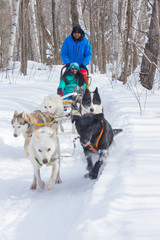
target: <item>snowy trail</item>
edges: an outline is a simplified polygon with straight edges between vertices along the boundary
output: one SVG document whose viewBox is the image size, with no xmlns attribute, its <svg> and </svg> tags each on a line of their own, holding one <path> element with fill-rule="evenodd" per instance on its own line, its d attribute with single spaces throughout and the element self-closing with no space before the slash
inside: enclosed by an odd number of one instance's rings
<svg viewBox="0 0 160 240">
<path fill-rule="evenodd" d="M 112 87 L 106 76 L 94 75 L 92 83 L 92 91 L 98 85 L 103 104 L 106 118 L 111 124 L 113 128 L 123 128 L 123 132 L 114 138 L 114 142 L 101 175 L 98 180 L 94 180 L 84 179 L 83 176 L 86 172 L 86 164 L 82 149 L 77 139 L 75 154 L 69 157 L 63 157 L 61 161 L 61 176 L 63 183 L 54 186 L 53 191 L 41 190 L 31 191 L 29 188 L 32 180 L 33 170 L 29 159 L 24 156 L 24 152 L 23 145 L 24 141 L 23 137 L 13 138 L 13 131 L 10 122 L 12 118 L 14 110 L 31 112 L 38 108 L 44 96 L 56 91 L 58 80 L 50 81 L 43 81 L 43 73 L 36 80 L 38 84 L 33 80 L 20 82 L 16 85 L 2 85 L 0 97 L 0 145 L 2 150 L 0 154 L 0 187 L 1 191 L 0 204 L 0 239 L 5 240 L 31 240 L 35 239 L 44 240 L 48 239 L 61 240 L 89 240 L 93 239 L 104 240 L 108 239 L 115 240 L 159 240 L 160 232 L 159 228 L 160 214 L 160 208 L 159 204 L 160 200 L 160 176 L 159 172 L 160 166 L 159 160 L 160 152 L 159 146 L 160 134 L 160 127 L 158 107 L 157 95 L 149 95 L 146 110 L 141 117 L 139 113 L 139 106 L 134 96 L 125 88 L 120 84 L 116 86 Z M 61 150 L 61 154 L 71 154 L 73 150 L 73 145 L 72 141 L 75 136 L 71 132 L 71 123 L 64 122 L 65 132 L 59 134 Z M 44 167 L 41 170 L 43 179 L 47 182 L 50 172 L 50 168 Z M 50 73 L 49 77 L 56 80 L 59 72 L 54 74 Z"/>
</svg>

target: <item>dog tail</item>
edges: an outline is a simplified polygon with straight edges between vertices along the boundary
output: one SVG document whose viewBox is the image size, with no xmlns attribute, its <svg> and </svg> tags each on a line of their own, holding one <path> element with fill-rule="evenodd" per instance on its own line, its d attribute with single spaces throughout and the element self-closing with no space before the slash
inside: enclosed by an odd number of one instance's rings
<svg viewBox="0 0 160 240">
<path fill-rule="evenodd" d="M 113 135 L 115 136 L 124 130 L 122 129 L 113 129 Z"/>
</svg>

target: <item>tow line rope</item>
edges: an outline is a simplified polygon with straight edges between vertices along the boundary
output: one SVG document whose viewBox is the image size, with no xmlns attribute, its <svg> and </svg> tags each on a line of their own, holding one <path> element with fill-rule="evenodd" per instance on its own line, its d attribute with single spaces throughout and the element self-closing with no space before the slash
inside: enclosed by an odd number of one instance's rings
<svg viewBox="0 0 160 240">
<path fill-rule="evenodd" d="M 74 148 L 72 154 L 68 155 L 61 155 L 61 157 L 70 157 L 74 155 L 76 146 L 76 143 L 75 143 L 78 138 L 81 138 L 78 136 L 73 139 L 73 144 Z"/>
<path fill-rule="evenodd" d="M 35 115 L 37 122 L 35 130 L 37 130 L 38 126 L 47 125 L 49 124 L 50 125 L 55 123 L 55 118 L 53 117 L 49 117 L 51 118 L 51 122 L 47 123 L 38 123 L 38 119 L 37 115 Z"/>
</svg>

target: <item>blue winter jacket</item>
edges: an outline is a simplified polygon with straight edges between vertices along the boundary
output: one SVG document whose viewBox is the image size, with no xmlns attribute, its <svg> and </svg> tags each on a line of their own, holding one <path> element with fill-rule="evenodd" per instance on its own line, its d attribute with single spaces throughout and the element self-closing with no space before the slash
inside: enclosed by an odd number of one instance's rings
<svg viewBox="0 0 160 240">
<path fill-rule="evenodd" d="M 61 57 L 64 64 L 75 62 L 77 62 L 80 66 L 80 64 L 84 64 L 86 66 L 88 65 L 91 59 L 92 55 L 91 45 L 90 44 L 88 40 L 85 36 L 85 33 L 84 36 L 83 40 L 79 41 L 74 41 L 72 37 L 72 35 L 70 35 L 65 39 L 61 49 Z"/>
</svg>

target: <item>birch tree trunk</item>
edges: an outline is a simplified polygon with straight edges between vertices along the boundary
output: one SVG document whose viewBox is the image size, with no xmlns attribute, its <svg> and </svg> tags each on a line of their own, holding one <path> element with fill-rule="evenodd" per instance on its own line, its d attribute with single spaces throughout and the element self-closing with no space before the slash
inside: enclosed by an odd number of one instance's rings
<svg viewBox="0 0 160 240">
<path fill-rule="evenodd" d="M 139 21 L 141 10 L 142 4 L 142 0 L 140 0 L 138 3 L 138 4 L 135 10 L 134 11 L 133 17 L 134 15 L 133 22 L 133 26 L 134 26 L 132 30 L 132 38 L 135 44 L 133 45 L 132 46 L 131 58 L 130 60 L 131 72 L 133 73 L 136 68 L 138 64 L 138 55 L 136 46 L 137 38 L 137 33 L 139 29 Z"/>
<path fill-rule="evenodd" d="M 119 16 L 120 21 L 119 26 L 119 33 L 121 37 L 121 44 L 120 51 L 118 57 L 118 63 L 120 64 L 124 63 L 124 59 L 125 45 L 125 37 L 126 33 L 125 31 L 127 20 L 127 12 L 128 4 L 128 0 L 121 0 L 121 2 L 119 2 L 119 10 L 120 18 Z M 119 80 L 122 81 L 123 81 L 123 77 L 122 77 L 124 73 L 125 72 L 122 72 L 120 77 Z"/>
<path fill-rule="evenodd" d="M 74 25 L 79 25 L 79 18 L 77 8 L 77 0 L 71 0 L 71 11 L 72 23 L 72 27 L 76 26 Z"/>
<path fill-rule="evenodd" d="M 97 55 L 98 62 L 98 66 L 100 71 L 101 71 L 101 35 L 100 22 L 101 24 L 100 17 L 100 9 L 98 6 L 97 13 L 97 53 L 98 57 Z"/>
<path fill-rule="evenodd" d="M 79 23 L 82 29 L 85 31 L 86 29 L 83 17 L 82 10 L 81 0 L 77 0 L 77 6 L 79 18 Z"/>
<path fill-rule="evenodd" d="M 159 29 L 160 23 L 160 0 L 156 0 L 153 5 L 152 15 L 151 20 L 148 37 L 148 41 L 145 46 L 144 53 L 142 60 L 140 76 L 140 81 L 143 87 L 147 88 L 147 89 L 151 90 L 153 86 L 156 69 L 156 67 L 158 60 L 158 56 L 160 45 L 159 40 L 160 42 L 160 33 Z"/>
<path fill-rule="evenodd" d="M 95 55 L 93 45 L 93 37 L 94 39 L 93 34 L 93 16 L 92 12 L 93 14 L 92 7 L 92 0 L 89 0 L 89 7 L 90 21 L 90 43 L 92 48 L 93 54 L 92 58 L 91 59 L 91 73 L 93 73 L 93 63 L 94 59 L 93 61 Z"/>
<path fill-rule="evenodd" d="M 106 73 L 106 51 L 105 36 L 105 1 L 103 1 L 103 8 L 101 10 L 101 25 L 102 41 L 102 48 L 101 46 L 102 54 L 102 67 L 101 72 L 102 74 Z"/>
<path fill-rule="evenodd" d="M 29 8 L 30 6 L 29 11 L 30 22 L 31 28 L 31 33 L 33 44 L 34 57 L 36 62 L 41 62 L 40 50 L 40 46 L 38 38 L 38 33 L 36 21 L 36 16 L 34 6 L 34 0 L 28 0 L 30 1 Z"/>
<path fill-rule="evenodd" d="M 46 51 L 49 47 L 50 51 L 53 51 L 54 47 L 54 46 L 51 35 L 48 30 L 45 23 L 45 18 L 43 10 L 42 2 L 38 0 L 36 0 L 37 12 L 39 13 L 37 14 L 38 20 L 40 24 L 42 32 L 41 35 L 42 35 L 41 37 L 42 41 L 40 51 L 41 55 L 41 59 L 44 63 L 49 60 L 46 60 Z"/>
<path fill-rule="evenodd" d="M 132 0 L 128 0 L 127 16 L 128 21 L 127 26 L 126 41 L 125 41 L 126 43 L 125 52 L 124 56 L 125 54 L 125 59 L 124 74 L 123 83 L 124 85 L 127 81 L 127 80 L 129 65 L 129 45 L 130 47 L 129 43 L 129 39 L 131 35 L 132 18 Z"/>
<path fill-rule="evenodd" d="M 55 63 L 57 64 L 59 62 L 59 58 L 58 45 L 57 31 L 56 16 L 56 9 L 55 0 L 52 0 L 52 19 L 53 29 L 53 33 L 54 49 L 54 55 Z"/>
<path fill-rule="evenodd" d="M 20 20 L 22 21 L 20 23 L 21 33 L 22 31 L 21 36 L 21 67 L 20 71 L 25 75 L 27 75 L 27 68 L 28 52 L 28 46 L 27 42 L 28 42 L 27 34 L 27 30 L 28 26 L 27 27 L 28 19 L 28 8 L 29 0 L 23 0 L 21 4 L 21 16 Z"/>
<path fill-rule="evenodd" d="M 115 0 L 113 5 L 112 22 L 112 29 L 113 45 L 113 49 L 114 53 L 113 51 L 115 69 L 114 73 L 115 75 L 115 79 L 118 79 L 119 71 L 119 59 L 120 53 L 122 50 L 120 48 L 120 41 L 118 25 L 118 2 L 120 1 L 116 0 Z"/>
<path fill-rule="evenodd" d="M 16 31 L 18 22 L 19 10 L 20 0 L 15 0 L 13 3 L 12 21 L 12 24 L 10 37 L 8 51 L 7 65 L 7 69 L 8 69 L 10 62 L 13 61 L 14 47 L 16 36 Z M 11 4 L 12 6 L 12 3 Z"/>
</svg>

